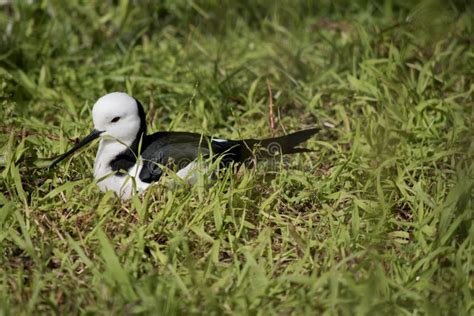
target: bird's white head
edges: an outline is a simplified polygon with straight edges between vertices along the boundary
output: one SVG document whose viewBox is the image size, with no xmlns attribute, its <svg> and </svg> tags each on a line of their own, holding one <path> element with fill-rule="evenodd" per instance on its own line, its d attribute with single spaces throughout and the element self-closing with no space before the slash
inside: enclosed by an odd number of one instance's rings
<svg viewBox="0 0 474 316">
<path fill-rule="evenodd" d="M 131 146 L 134 141 L 146 133 L 146 129 L 145 114 L 142 106 L 137 100 L 125 93 L 118 92 L 114 92 L 101 97 L 95 104 L 92 111 L 94 126 L 92 133 L 87 136 L 66 152 L 55 159 L 49 167 L 53 167 L 63 160 L 71 154 L 94 140 L 100 137 L 105 140 L 109 139 L 113 142 L 122 143 L 120 145 Z"/>
<path fill-rule="evenodd" d="M 109 137 L 129 145 L 133 142 L 144 123 L 143 121 L 143 110 L 137 100 L 125 93 L 119 92 L 115 92 L 103 96 L 97 100 L 93 108 L 92 113 L 95 130 L 101 132 L 100 137 Z"/>
</svg>

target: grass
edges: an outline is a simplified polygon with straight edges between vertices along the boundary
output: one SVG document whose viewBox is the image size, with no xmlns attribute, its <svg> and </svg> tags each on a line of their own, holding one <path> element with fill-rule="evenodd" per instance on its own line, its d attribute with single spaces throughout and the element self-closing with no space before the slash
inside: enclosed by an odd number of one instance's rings
<svg viewBox="0 0 474 316">
<path fill-rule="evenodd" d="M 4 1 L 0 15 L 0 116 L 1 122 L 0 149 L 0 315 L 37 314 L 323 314 L 472 315 L 474 309 L 473 142 L 473 7 L 466 2 L 348 1 L 222 1 L 164 1 L 161 5 L 151 1 L 45 1 Z M 44 169 L 44 159 L 63 152 L 92 128 L 91 108 L 96 99 L 110 91 L 126 91 L 142 101 L 148 113 L 150 130 L 187 130 L 230 138 L 265 137 L 314 126 L 332 126 L 306 144 L 316 152 L 267 163 L 226 176 L 224 180 L 170 191 L 161 185 L 127 202 L 98 191 L 91 173 L 96 146 L 92 146 L 54 170 Z M 273 103 L 275 131 L 269 126 L 269 102 Z"/>
</svg>

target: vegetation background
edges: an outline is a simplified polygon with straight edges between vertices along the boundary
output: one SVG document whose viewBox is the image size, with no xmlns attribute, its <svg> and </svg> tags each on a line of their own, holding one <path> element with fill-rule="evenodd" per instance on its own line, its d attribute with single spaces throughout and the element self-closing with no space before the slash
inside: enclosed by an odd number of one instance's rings
<svg viewBox="0 0 474 316">
<path fill-rule="evenodd" d="M 247 314 L 472 315 L 474 307 L 473 144 L 474 17 L 472 1 L 341 1 L 281 1 L 265 0 L 231 1 L 124 1 L 0 1 L 0 175 L 0 315 L 39 314 Z M 169 190 L 160 186 L 128 202 L 98 191 L 91 174 L 95 145 L 53 170 L 45 169 L 43 158 L 58 155 L 91 130 L 91 107 L 97 98 L 111 91 L 126 91 L 142 101 L 148 113 L 151 130 L 186 130 L 232 138 L 278 135 L 313 126 L 326 126 L 322 133 L 306 145 L 316 151 L 224 175 L 225 179 L 209 185 L 203 177 L 199 186 Z M 273 107 L 275 127 L 269 125 L 270 103 Z"/>
</svg>

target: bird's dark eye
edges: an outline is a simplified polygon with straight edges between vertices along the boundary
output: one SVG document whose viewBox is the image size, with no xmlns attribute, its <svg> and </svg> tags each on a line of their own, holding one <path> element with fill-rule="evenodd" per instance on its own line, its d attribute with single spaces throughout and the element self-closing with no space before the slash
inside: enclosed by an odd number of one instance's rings
<svg viewBox="0 0 474 316">
<path fill-rule="evenodd" d="M 120 120 L 120 117 L 115 117 L 109 122 L 114 123 Z"/>
</svg>

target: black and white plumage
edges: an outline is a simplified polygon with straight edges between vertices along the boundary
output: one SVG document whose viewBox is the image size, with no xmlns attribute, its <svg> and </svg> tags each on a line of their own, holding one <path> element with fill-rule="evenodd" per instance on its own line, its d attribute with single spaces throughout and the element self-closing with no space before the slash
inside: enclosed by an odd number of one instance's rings
<svg viewBox="0 0 474 316">
<path fill-rule="evenodd" d="M 98 181 L 98 185 L 102 191 L 113 190 L 126 200 L 136 191 L 141 192 L 148 188 L 152 183 L 159 181 L 163 173 L 163 167 L 175 167 L 177 176 L 192 183 L 192 173 L 196 160 L 200 157 L 206 157 L 219 158 L 222 165 L 226 166 L 233 162 L 240 163 L 247 161 L 257 153 L 261 157 L 270 157 L 280 154 L 288 154 L 306 152 L 311 150 L 295 147 L 305 141 L 318 132 L 318 128 L 309 129 L 278 137 L 260 140 L 253 139 L 237 140 L 229 140 L 205 136 L 200 134 L 184 132 L 159 132 L 147 135 L 145 113 L 140 102 L 125 93 L 115 92 L 101 97 L 95 104 L 92 111 L 94 126 L 94 131 L 68 151 L 57 158 L 51 165 L 51 168 L 77 150 L 95 139 L 100 138 L 99 148 L 94 163 L 94 176 Z"/>
</svg>

